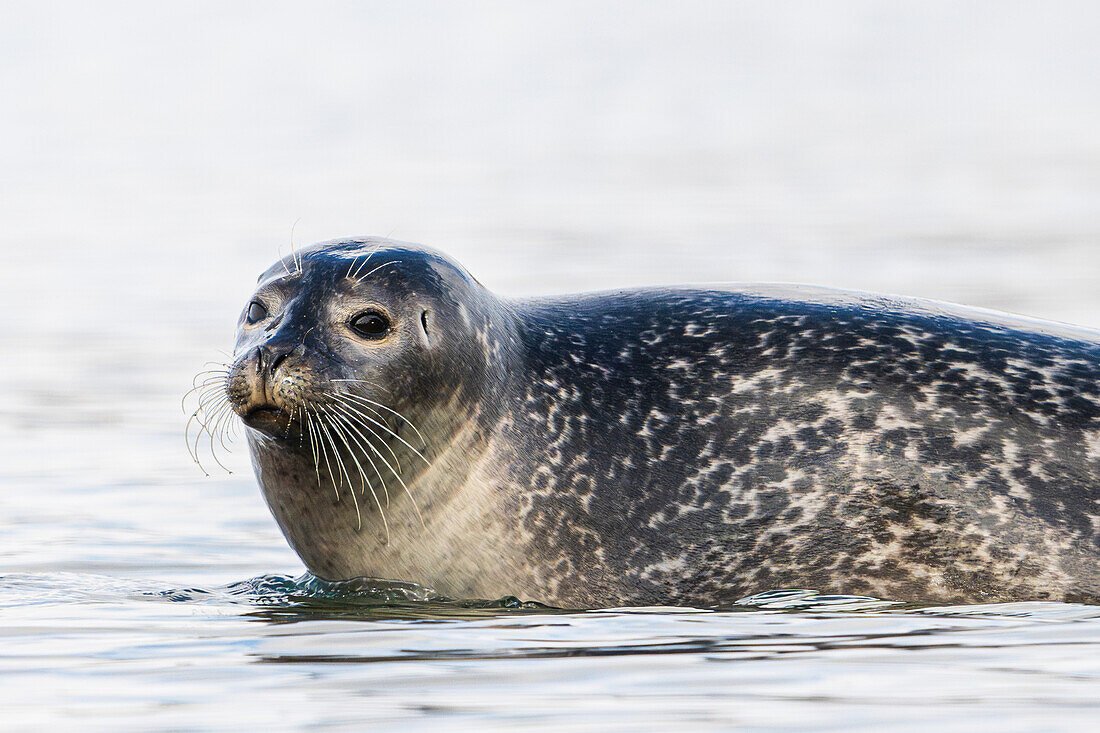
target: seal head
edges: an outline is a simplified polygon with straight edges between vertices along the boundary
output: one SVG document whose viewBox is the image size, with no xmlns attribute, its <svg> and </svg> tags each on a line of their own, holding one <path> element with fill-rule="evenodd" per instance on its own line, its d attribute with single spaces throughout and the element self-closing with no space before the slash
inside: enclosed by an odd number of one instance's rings
<svg viewBox="0 0 1100 733">
<path fill-rule="evenodd" d="M 226 385 L 232 407 L 247 427 L 250 449 L 267 501 L 290 542 L 316 574 L 328 580 L 384 572 L 361 558 L 373 556 L 373 546 L 390 547 L 398 536 L 412 544 L 425 528 L 423 510 L 440 501 L 445 491 L 426 492 L 424 472 L 442 460 L 455 479 L 463 475 L 447 461 L 460 450 L 473 457 L 484 438 L 482 427 L 495 421 L 492 396 L 508 366 L 501 345 L 510 328 L 509 320 L 491 295 L 461 267 L 437 251 L 384 240 L 351 240 L 317 245 L 288 256 L 260 276 L 257 289 L 239 317 L 237 342 Z"/>
</svg>

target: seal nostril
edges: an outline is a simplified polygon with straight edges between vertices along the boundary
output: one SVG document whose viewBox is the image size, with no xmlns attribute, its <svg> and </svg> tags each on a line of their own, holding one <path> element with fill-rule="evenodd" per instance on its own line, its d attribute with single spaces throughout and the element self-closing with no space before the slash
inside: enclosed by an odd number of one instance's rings
<svg viewBox="0 0 1100 733">
<path fill-rule="evenodd" d="M 269 371 L 273 374 L 280 364 L 289 356 L 289 352 L 285 352 L 285 351 L 275 356 L 272 360 L 270 364 Z"/>
<path fill-rule="evenodd" d="M 292 353 L 284 350 L 277 352 L 273 351 L 270 347 L 256 346 L 257 369 L 260 374 L 273 374 L 280 364 Z"/>
</svg>

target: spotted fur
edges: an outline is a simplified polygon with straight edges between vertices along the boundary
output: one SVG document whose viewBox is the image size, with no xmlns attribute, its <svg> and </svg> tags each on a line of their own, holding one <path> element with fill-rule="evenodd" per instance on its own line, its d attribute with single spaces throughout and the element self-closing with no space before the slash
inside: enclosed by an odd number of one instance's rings
<svg viewBox="0 0 1100 733">
<path fill-rule="evenodd" d="M 922 301 L 801 287 L 730 286 L 622 291 L 533 300 L 498 300 L 451 260 L 424 248 L 381 240 L 348 240 L 305 249 L 293 263 L 302 275 L 286 286 L 286 316 L 267 332 L 241 341 L 250 349 L 263 338 L 291 349 L 286 368 L 301 393 L 319 393 L 335 368 L 380 383 L 375 394 L 421 422 L 427 464 L 406 461 L 404 478 L 424 517 L 414 515 L 404 494 L 393 495 L 386 534 L 366 501 L 362 529 L 355 528 L 347 501 L 336 502 L 291 424 L 283 434 L 249 436 L 264 497 L 293 545 L 313 572 L 333 580 L 361 575 L 415 581 L 457 596 L 519 595 L 557 605 L 677 604 L 720 605 L 763 590 L 797 587 L 915 601 L 1100 600 L 1100 332 Z M 348 285 L 344 273 L 379 247 L 378 261 L 397 262 L 373 280 L 353 284 L 361 297 L 423 317 L 424 338 L 377 350 L 353 369 L 345 343 L 331 333 L 325 303 Z"/>
<path fill-rule="evenodd" d="M 955 601 L 1100 598 L 1100 334 L 921 303 L 816 289 L 783 291 L 710 288 L 618 292 L 518 305 L 527 367 L 519 378 L 522 407 L 512 411 L 506 441 L 524 446 L 511 466 L 523 531 L 537 563 L 531 570 L 551 596 L 579 602 L 724 604 L 751 593 L 794 586 L 909 600 Z"/>
</svg>

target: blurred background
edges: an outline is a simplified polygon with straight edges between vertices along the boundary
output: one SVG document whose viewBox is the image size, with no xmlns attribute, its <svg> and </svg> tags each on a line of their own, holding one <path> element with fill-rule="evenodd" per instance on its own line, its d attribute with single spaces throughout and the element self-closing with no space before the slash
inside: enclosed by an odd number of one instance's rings
<svg viewBox="0 0 1100 733">
<path fill-rule="evenodd" d="M 241 449 L 228 460 L 235 473 L 204 479 L 185 452 L 180 397 L 207 360 L 222 360 L 257 274 L 295 243 L 353 235 L 384 235 L 443 248 L 499 294 L 529 294 L 691 281 L 794 281 L 945 299 L 1100 327 L 1100 6 L 1093 2 L 554 2 L 4 3 L 0 8 L 0 247 L 0 352 L 0 567 L 9 571 L 80 570 L 228 579 L 296 567 L 260 500 Z"/>
</svg>

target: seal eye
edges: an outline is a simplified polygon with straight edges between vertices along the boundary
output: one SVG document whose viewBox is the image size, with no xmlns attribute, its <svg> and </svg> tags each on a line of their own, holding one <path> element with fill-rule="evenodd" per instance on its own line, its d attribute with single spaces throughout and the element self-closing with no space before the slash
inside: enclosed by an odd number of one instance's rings
<svg viewBox="0 0 1100 733">
<path fill-rule="evenodd" d="M 246 322 L 249 324 L 254 324 L 268 316 L 268 310 L 260 303 L 254 300 L 249 306 L 246 316 Z"/>
<path fill-rule="evenodd" d="M 389 333 L 391 326 L 389 320 L 382 314 L 377 311 L 371 310 L 360 314 L 353 318 L 350 324 L 351 328 L 359 335 L 371 339 L 381 339 Z"/>
</svg>

